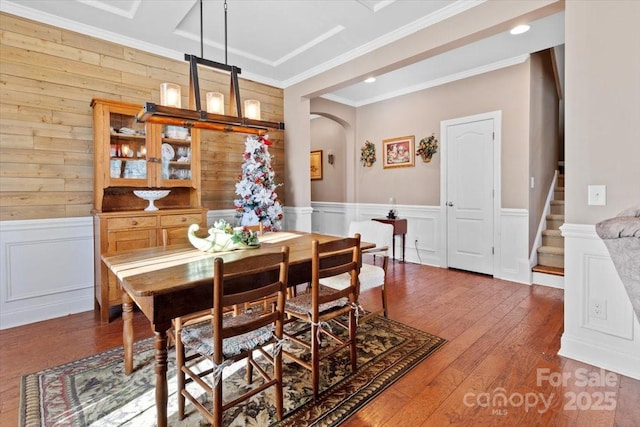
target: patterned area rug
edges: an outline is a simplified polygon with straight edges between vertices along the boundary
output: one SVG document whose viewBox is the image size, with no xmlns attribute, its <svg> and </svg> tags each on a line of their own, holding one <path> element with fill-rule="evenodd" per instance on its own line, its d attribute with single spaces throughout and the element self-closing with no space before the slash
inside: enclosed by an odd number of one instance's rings
<svg viewBox="0 0 640 427">
<path fill-rule="evenodd" d="M 313 402 L 310 384 L 310 373 L 293 362 L 284 359 L 284 418 L 279 423 L 276 419 L 271 390 L 259 394 L 249 401 L 224 412 L 225 426 L 336 426 L 444 344 L 444 339 L 379 316 L 358 327 L 358 371 L 351 374 L 347 350 L 337 353 L 322 365 L 321 396 Z M 154 426 L 156 418 L 154 384 L 154 351 L 152 338 L 135 343 L 135 372 L 129 376 L 124 374 L 122 347 L 93 356 L 22 377 L 20 427 L 52 426 Z M 187 402 L 187 418 L 178 421 L 174 356 L 172 348 L 169 354 L 168 384 L 169 388 L 169 426 L 187 427 L 208 425 L 192 405 Z M 225 397 L 246 386 L 244 379 L 244 363 L 240 362 L 224 370 Z M 202 369 L 207 369 L 206 362 L 201 362 Z M 341 328 L 334 327 L 334 333 Z"/>
</svg>

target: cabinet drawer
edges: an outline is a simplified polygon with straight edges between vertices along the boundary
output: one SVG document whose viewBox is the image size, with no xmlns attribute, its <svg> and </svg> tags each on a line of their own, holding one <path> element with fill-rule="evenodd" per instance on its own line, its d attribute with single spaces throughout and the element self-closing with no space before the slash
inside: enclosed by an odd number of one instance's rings
<svg viewBox="0 0 640 427">
<path fill-rule="evenodd" d="M 115 230 L 119 230 L 137 228 L 155 228 L 157 224 L 157 218 L 154 216 L 140 216 L 138 217 L 114 218 L 109 218 L 107 228 L 108 226 L 109 231 Z"/>
<path fill-rule="evenodd" d="M 180 214 L 162 215 L 160 218 L 160 226 L 162 227 L 183 226 L 187 227 L 192 224 L 196 224 L 203 225 L 203 215 L 200 213 L 193 213 L 191 214 Z"/>
</svg>

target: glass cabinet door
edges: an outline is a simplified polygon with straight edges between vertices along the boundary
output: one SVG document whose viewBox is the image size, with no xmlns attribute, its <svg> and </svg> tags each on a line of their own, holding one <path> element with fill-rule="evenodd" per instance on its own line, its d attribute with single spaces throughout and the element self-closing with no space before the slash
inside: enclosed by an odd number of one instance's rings
<svg viewBox="0 0 640 427">
<path fill-rule="evenodd" d="M 176 126 L 164 126 L 162 134 L 161 155 L 161 177 L 162 181 L 169 181 L 169 185 L 174 184 L 180 181 L 183 183 L 192 179 L 192 142 L 190 129 Z"/>
<path fill-rule="evenodd" d="M 136 121 L 134 116 L 112 112 L 110 115 L 110 145 L 109 149 L 110 169 L 109 173 L 111 180 L 125 180 L 124 185 L 139 185 L 145 183 L 148 175 L 147 168 L 147 141 L 145 124 Z"/>
</svg>

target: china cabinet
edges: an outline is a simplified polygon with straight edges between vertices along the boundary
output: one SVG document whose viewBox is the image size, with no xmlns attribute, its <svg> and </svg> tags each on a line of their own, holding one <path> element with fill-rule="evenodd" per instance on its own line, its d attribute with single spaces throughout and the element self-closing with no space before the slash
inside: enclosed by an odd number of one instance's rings
<svg viewBox="0 0 640 427">
<path fill-rule="evenodd" d="M 121 293 L 116 280 L 101 261 L 101 255 L 129 249 L 159 246 L 165 244 L 166 236 L 186 236 L 190 224 L 197 223 L 202 227 L 206 227 L 206 210 L 201 205 L 200 170 L 200 130 L 194 129 L 137 122 L 135 116 L 142 109 L 142 105 L 103 99 L 94 99 L 91 104 L 93 109 L 94 135 L 94 221 L 95 303 L 103 323 L 110 320 L 110 308 L 121 304 Z M 154 202 L 155 210 L 149 210 L 150 202 L 139 196 L 139 190 L 169 190 L 169 194 Z"/>
</svg>

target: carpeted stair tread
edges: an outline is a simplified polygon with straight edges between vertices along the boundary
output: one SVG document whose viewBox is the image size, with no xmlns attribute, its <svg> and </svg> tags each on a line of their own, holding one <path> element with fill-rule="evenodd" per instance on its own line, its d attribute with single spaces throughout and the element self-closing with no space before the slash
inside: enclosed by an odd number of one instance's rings
<svg viewBox="0 0 640 427">
<path fill-rule="evenodd" d="M 546 229 L 542 231 L 542 234 L 547 236 L 562 237 L 562 233 L 561 230 L 553 229 Z"/>
<path fill-rule="evenodd" d="M 549 246 L 540 246 L 538 249 L 538 253 L 560 256 L 564 256 L 564 248 Z"/>
<path fill-rule="evenodd" d="M 563 221 L 565 217 L 563 214 L 548 214 L 546 217 L 547 220 L 552 220 Z"/>
<path fill-rule="evenodd" d="M 563 200 L 551 200 L 550 203 L 552 205 L 564 206 L 565 205 L 565 201 Z"/>
</svg>

